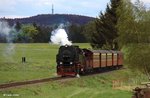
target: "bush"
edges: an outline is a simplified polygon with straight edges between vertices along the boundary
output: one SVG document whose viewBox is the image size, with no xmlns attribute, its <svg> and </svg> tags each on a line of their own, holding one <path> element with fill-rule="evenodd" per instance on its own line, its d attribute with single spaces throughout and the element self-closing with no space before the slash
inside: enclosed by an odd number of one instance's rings
<svg viewBox="0 0 150 98">
<path fill-rule="evenodd" d="M 125 63 L 131 68 L 136 70 L 140 70 L 141 71 L 149 76 L 150 74 L 150 54 L 149 56 L 150 52 L 150 45 L 148 44 L 130 44 L 123 48 L 123 50 L 125 54 L 124 59 L 125 59 Z"/>
</svg>

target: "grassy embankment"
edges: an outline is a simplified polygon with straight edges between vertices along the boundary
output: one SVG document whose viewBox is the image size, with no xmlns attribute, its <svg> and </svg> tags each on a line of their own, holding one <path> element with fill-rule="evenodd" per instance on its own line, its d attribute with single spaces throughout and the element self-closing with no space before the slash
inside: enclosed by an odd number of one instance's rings
<svg viewBox="0 0 150 98">
<path fill-rule="evenodd" d="M 68 81 L 61 82 L 43 83 L 43 84 L 24 86 L 26 87 L 13 88 L 9 90 L 1 91 L 0 93 L 0 97 L 4 98 L 3 94 L 18 94 L 20 98 L 73 98 L 131 98 L 131 88 L 135 85 L 139 84 L 141 81 L 145 81 L 148 79 L 143 75 L 139 73 L 135 72 L 134 72 L 128 69 L 123 69 L 125 70 L 119 70 L 93 76 L 88 76 Z M 14 50 L 15 50 L 11 55 L 5 51 L 8 45 L 4 44 L 0 44 L 0 83 L 6 83 L 14 81 L 20 81 L 34 79 L 40 78 L 44 78 L 56 76 L 55 69 L 56 65 L 55 61 L 55 57 L 57 53 L 59 46 L 55 45 L 43 44 L 15 44 Z M 115 80 L 119 81 L 117 84 L 120 86 L 116 88 L 112 88 L 112 81 Z M 79 44 L 81 48 L 88 48 L 91 46 L 88 44 Z M 25 56 L 27 61 L 26 63 L 22 63 L 20 59 L 24 56 Z"/>
</svg>

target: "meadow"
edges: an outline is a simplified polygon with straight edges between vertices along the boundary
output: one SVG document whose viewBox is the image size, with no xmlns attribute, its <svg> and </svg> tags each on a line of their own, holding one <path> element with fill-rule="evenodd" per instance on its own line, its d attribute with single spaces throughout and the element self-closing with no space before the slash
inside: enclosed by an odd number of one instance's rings
<svg viewBox="0 0 150 98">
<path fill-rule="evenodd" d="M 12 82 L 17 81 L 34 79 L 57 76 L 56 75 L 56 55 L 58 51 L 59 47 L 59 45 L 54 45 L 50 44 L 46 43 L 48 44 L 13 44 L 13 46 L 10 44 L 0 44 L 0 79 L 0 83 Z M 88 44 L 76 44 L 74 45 L 78 45 L 82 48 L 90 48 L 90 45 Z M 26 57 L 26 62 L 24 63 L 22 63 L 22 57 Z"/>
<path fill-rule="evenodd" d="M 55 82 L 51 82 L 34 85 L 30 85 L 26 86 L 13 88 L 1 91 L 0 94 L 0 98 L 3 98 L 5 94 L 16 94 L 20 97 L 17 98 L 131 98 L 132 94 L 132 88 L 137 85 L 141 82 L 147 80 L 147 77 L 141 73 L 135 72 L 127 68 L 123 70 L 118 70 L 107 73 L 100 74 L 92 76 L 87 76 L 79 78 L 74 79 L 69 81 L 59 82 L 60 81 Z M 13 48 L 10 48 L 11 45 L 7 44 L 0 44 L 0 84 L 5 83 L 28 80 L 44 78 L 53 77 L 57 76 L 56 73 L 56 59 L 55 59 L 59 46 L 57 45 L 47 44 L 49 43 L 41 44 L 37 43 L 35 44 L 15 44 L 14 43 Z M 118 88 L 114 88 L 112 87 L 113 83 L 111 82 L 114 80 L 120 80 L 119 84 L 121 84 Z M 88 43 L 84 43 L 80 44 L 76 43 L 75 45 L 79 45 L 82 48 L 91 48 L 89 44 Z M 26 62 L 22 64 L 22 57 L 26 57 Z"/>
</svg>

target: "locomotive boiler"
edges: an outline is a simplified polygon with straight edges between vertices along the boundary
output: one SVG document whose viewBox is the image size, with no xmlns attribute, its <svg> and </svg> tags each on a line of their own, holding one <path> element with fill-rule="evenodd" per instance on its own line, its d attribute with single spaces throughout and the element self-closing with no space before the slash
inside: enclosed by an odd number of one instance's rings
<svg viewBox="0 0 150 98">
<path fill-rule="evenodd" d="M 68 46 L 70 45 L 66 45 L 64 46 L 60 46 L 58 53 L 56 57 L 57 67 L 57 74 L 61 76 L 76 76 L 78 74 L 83 74 L 90 73 L 95 71 L 110 70 L 108 69 L 118 68 L 122 67 L 123 63 L 123 56 L 122 52 L 118 51 L 109 50 L 96 50 L 82 49 L 78 47 L 80 46 L 73 46 L 75 45 Z"/>
</svg>

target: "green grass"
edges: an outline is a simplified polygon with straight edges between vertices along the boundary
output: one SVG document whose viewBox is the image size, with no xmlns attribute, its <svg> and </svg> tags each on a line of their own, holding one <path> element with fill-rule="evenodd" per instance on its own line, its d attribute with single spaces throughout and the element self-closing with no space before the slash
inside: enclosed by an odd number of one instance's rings
<svg viewBox="0 0 150 98">
<path fill-rule="evenodd" d="M 120 70 L 114 71 L 107 73 L 100 74 L 91 76 L 85 76 L 80 78 L 76 78 L 68 81 L 58 81 L 45 83 L 34 85 L 30 85 L 23 87 L 14 88 L 9 90 L 2 91 L 1 90 L 0 95 L 3 96 L 3 94 L 19 94 L 19 98 L 42 98 L 40 97 L 49 98 L 131 98 L 132 94 L 131 89 L 125 89 L 119 90 L 121 89 L 112 88 L 112 80 L 122 80 L 123 83 L 121 87 L 128 86 L 133 87 L 131 86 L 135 85 L 134 81 L 131 80 L 133 79 L 140 82 L 141 81 L 145 81 L 143 79 L 145 79 L 146 80 L 146 76 L 145 78 L 142 76 L 143 78 L 142 80 L 139 80 L 137 75 L 139 75 L 138 73 L 132 73 L 128 68 L 124 70 Z M 131 73 L 133 74 L 131 75 L 130 75 Z"/>
<path fill-rule="evenodd" d="M 55 59 L 59 46 L 50 44 L 46 43 L 48 44 L 14 44 L 14 49 L 9 52 L 7 52 L 8 47 L 9 49 L 9 44 L 0 44 L 0 79 L 0 83 L 3 83 L 17 81 L 27 80 L 40 78 L 51 77 L 56 76 L 56 59 Z M 82 48 L 90 48 L 90 45 L 86 43 L 84 45 L 84 43 L 82 44 L 76 44 L 74 45 L 78 45 Z M 22 63 L 22 57 L 26 56 L 26 63 Z"/>
<path fill-rule="evenodd" d="M 4 94 L 19 94 L 19 98 L 131 98 L 132 92 L 131 94 L 131 89 L 127 89 L 123 86 L 130 87 L 131 87 L 139 84 L 140 82 L 148 80 L 146 76 L 140 73 L 136 72 L 132 72 L 132 71 L 128 69 L 123 69 L 125 70 L 121 70 L 113 71 L 109 73 L 105 73 L 92 76 L 87 76 L 79 78 L 74 79 L 69 81 L 58 82 L 58 81 L 39 84 L 35 85 L 31 85 L 20 87 L 5 90 L 0 92 L 0 98 L 6 98 L 2 95 Z M 56 76 L 56 68 L 55 57 L 57 53 L 59 47 L 58 45 L 46 44 L 40 44 L 36 43 L 38 44 L 15 44 L 14 50 L 13 53 L 7 53 L 6 50 L 9 45 L 7 44 L 0 44 L 0 84 L 4 83 L 20 81 L 35 79 L 52 77 Z M 122 82 L 121 90 L 120 87 L 116 89 L 112 88 L 112 81 L 114 80 L 118 80 Z M 82 48 L 91 48 L 89 44 L 85 43 L 81 44 L 75 44 L 78 45 Z M 25 56 L 27 61 L 26 63 L 22 63 L 21 60 L 23 56 Z"/>
<path fill-rule="evenodd" d="M 42 98 L 40 97 L 49 98 L 130 98 L 132 93 L 131 92 L 127 90 L 123 90 L 113 89 L 112 86 L 112 80 L 117 78 L 115 77 L 111 77 L 115 74 L 119 75 L 119 73 L 128 73 L 128 71 L 126 70 L 124 71 L 114 71 L 110 73 L 106 73 L 92 76 L 87 76 L 80 78 L 76 78 L 72 80 L 68 81 L 59 81 L 51 82 L 35 85 L 30 85 L 23 87 L 16 88 L 9 90 L 2 91 L 0 94 L 1 96 L 4 94 L 19 94 L 19 98 Z M 122 76 L 121 74 L 120 77 Z M 126 76 L 128 76 L 127 74 Z"/>
</svg>

